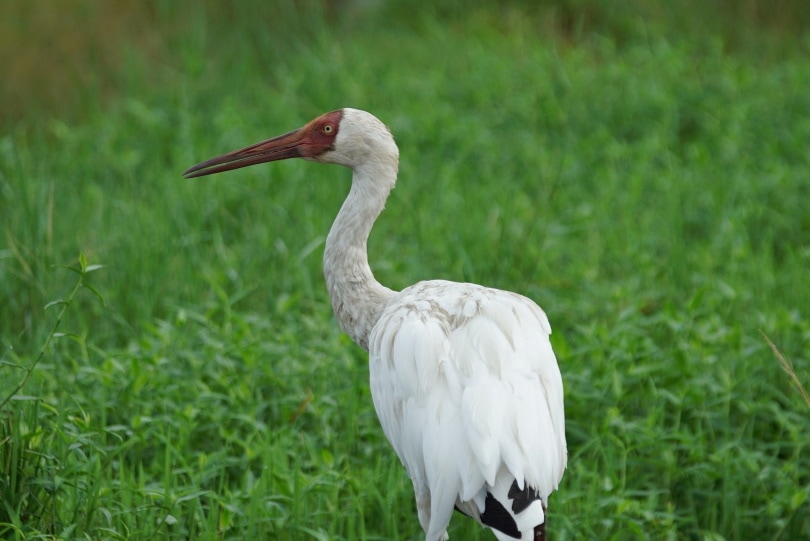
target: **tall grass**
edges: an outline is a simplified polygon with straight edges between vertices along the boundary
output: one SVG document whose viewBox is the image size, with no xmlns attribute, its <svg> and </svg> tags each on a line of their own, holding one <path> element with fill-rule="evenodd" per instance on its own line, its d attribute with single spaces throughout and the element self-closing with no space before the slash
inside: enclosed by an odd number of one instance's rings
<svg viewBox="0 0 810 541">
<path fill-rule="evenodd" d="M 810 535 L 809 411 L 795 385 L 810 382 L 807 270 L 810 266 L 810 171 L 806 149 L 810 139 L 807 42 L 797 29 L 772 56 L 735 48 L 722 32 L 694 38 L 653 20 L 560 3 L 541 12 L 515 1 L 496 8 L 448 3 L 428 13 L 406 15 L 397 2 L 366 9 L 363 4 L 195 5 L 156 2 L 146 5 L 148 23 L 128 26 L 93 76 L 110 80 L 79 93 L 73 113 L 48 117 L 47 108 L 13 122 L 0 140 L 0 307 L 0 398 L 13 397 L 0 411 L 0 534 L 6 538 L 216 539 L 419 539 L 419 528 L 406 475 L 381 435 L 369 396 L 365 355 L 335 328 L 322 280 L 319 261 L 324 237 L 348 187 L 348 171 L 292 161 L 186 182 L 179 173 L 201 159 L 296 127 L 316 114 L 346 105 L 371 110 L 391 126 L 402 151 L 401 180 L 371 237 L 370 259 L 379 279 L 397 289 L 426 278 L 467 280 L 526 293 L 546 308 L 554 327 L 553 341 L 564 374 L 570 465 L 560 489 L 551 500 L 551 529 L 556 539 L 799 539 Z M 56 322 L 46 303 L 69 295 L 78 253 L 88 256 L 81 266 L 104 264 L 86 280 L 107 301 L 79 292 L 38 365 L 33 363 Z M 450 531 L 454 539 L 487 539 L 489 534 L 458 518 Z M 582 23 L 548 32 L 552 12 Z M 791 363 L 796 378 L 786 375 L 762 331 Z"/>
</svg>

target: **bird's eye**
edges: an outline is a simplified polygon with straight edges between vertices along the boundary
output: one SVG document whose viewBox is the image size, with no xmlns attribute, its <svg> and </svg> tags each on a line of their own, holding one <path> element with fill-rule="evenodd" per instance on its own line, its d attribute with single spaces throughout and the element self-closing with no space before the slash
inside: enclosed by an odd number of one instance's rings
<svg viewBox="0 0 810 541">
<path fill-rule="evenodd" d="M 323 133 L 328 134 L 332 134 L 334 130 L 334 128 L 332 124 L 325 124 L 322 128 Z"/>
</svg>

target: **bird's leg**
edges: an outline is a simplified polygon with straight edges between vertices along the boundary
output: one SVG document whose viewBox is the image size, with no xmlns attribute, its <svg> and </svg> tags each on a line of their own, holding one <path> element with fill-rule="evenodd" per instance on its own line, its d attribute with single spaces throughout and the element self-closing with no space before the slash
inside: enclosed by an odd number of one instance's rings
<svg viewBox="0 0 810 541">
<path fill-rule="evenodd" d="M 424 531 L 427 533 L 429 528 L 431 512 L 431 499 L 429 490 L 425 487 L 418 487 L 414 482 L 414 491 L 419 521 Z"/>
<path fill-rule="evenodd" d="M 543 508 L 544 514 L 544 522 L 534 528 L 534 532 L 533 541 L 547 541 L 546 532 L 546 528 L 548 520 L 548 516 L 546 512 L 547 506 L 541 502 Z"/>
<path fill-rule="evenodd" d="M 431 497 L 429 489 L 425 486 L 417 486 L 414 481 L 414 492 L 419 520 L 424 532 L 428 534 L 430 528 L 431 512 Z M 449 535 L 445 531 L 436 539 L 426 538 L 426 541 L 446 541 L 449 539 Z"/>
</svg>

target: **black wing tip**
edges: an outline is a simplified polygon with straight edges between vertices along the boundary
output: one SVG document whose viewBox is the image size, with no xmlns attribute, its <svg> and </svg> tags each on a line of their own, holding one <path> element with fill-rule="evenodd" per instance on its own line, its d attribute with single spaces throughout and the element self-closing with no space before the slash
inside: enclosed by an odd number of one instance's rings
<svg viewBox="0 0 810 541">
<path fill-rule="evenodd" d="M 480 516 L 481 523 L 504 534 L 516 539 L 521 539 L 521 532 L 518 530 L 516 522 L 512 515 L 489 491 L 486 496 L 484 512 Z"/>
<path fill-rule="evenodd" d="M 511 508 L 512 507 L 513 512 L 517 514 L 520 513 L 530 506 L 534 501 L 542 499 L 536 489 L 532 488 L 524 481 L 524 487 L 521 491 L 516 479 L 512 484 L 508 493 L 508 497 L 513 500 Z"/>
</svg>

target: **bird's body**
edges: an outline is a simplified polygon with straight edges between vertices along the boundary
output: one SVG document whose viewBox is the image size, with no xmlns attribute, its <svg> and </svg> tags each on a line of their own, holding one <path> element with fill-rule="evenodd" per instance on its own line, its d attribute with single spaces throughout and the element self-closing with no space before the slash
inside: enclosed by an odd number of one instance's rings
<svg viewBox="0 0 810 541">
<path fill-rule="evenodd" d="M 544 504 L 562 476 L 566 461 L 564 441 L 561 379 L 548 338 L 551 329 L 545 314 L 530 300 L 516 294 L 465 283 L 426 281 L 410 287 L 390 299 L 369 338 L 371 392 L 383 429 L 413 481 L 419 515 L 428 540 L 443 539 L 454 506 L 489 526 L 503 539 L 533 539 L 534 526 L 544 523 Z"/>
<path fill-rule="evenodd" d="M 343 109 L 316 118 L 301 129 L 207 161 L 187 170 L 187 176 L 199 176 L 267 161 L 296 157 L 348 166 L 354 171 L 351 190 L 328 235 L 324 253 L 324 272 L 332 306 L 342 329 L 359 345 L 369 351 L 371 396 L 383 429 L 413 482 L 419 519 L 428 541 L 447 540 L 446 530 L 454 508 L 491 528 L 498 539 L 545 540 L 545 511 L 550 493 L 557 488 L 566 464 L 562 377 L 549 341 L 551 330 L 546 314 L 532 301 L 514 293 L 469 284 L 435 280 L 422 282 L 396 293 L 377 282 L 368 264 L 366 247 L 369 233 L 397 179 L 398 151 L 390 132 L 374 115 L 354 109 Z"/>
</svg>

